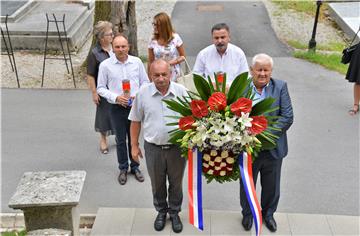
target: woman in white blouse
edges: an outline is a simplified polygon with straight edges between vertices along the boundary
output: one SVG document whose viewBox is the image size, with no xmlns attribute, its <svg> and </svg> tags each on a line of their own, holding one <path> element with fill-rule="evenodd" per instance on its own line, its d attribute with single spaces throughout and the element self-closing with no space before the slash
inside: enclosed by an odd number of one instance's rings
<svg viewBox="0 0 360 236">
<path fill-rule="evenodd" d="M 179 35 L 175 32 L 172 26 L 170 18 L 166 13 L 162 12 L 154 16 L 153 25 L 154 33 L 152 38 L 148 46 L 148 73 L 151 64 L 154 60 L 160 58 L 164 59 L 170 63 L 172 75 L 171 80 L 174 81 L 180 76 L 180 63 L 185 60 L 185 51 L 183 46 L 183 42 Z"/>
</svg>

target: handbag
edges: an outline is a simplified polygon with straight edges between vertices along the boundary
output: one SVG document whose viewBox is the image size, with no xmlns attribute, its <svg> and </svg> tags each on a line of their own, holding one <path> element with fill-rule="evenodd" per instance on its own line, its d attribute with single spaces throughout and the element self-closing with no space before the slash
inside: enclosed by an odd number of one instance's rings
<svg viewBox="0 0 360 236">
<path fill-rule="evenodd" d="M 357 47 L 358 47 L 359 43 L 358 43 L 354 45 L 350 46 L 354 41 L 358 33 L 359 33 L 360 27 L 359 28 L 359 29 L 355 35 L 353 39 L 347 48 L 344 49 L 342 53 L 343 54 L 341 59 L 341 63 L 346 64 L 350 62 L 353 54 Z"/>
<path fill-rule="evenodd" d="M 180 77 L 177 78 L 176 82 L 183 85 L 185 87 L 190 91 L 194 92 L 198 93 L 197 92 L 193 79 L 193 75 L 190 67 L 186 59 L 184 60 L 185 64 L 185 74 L 182 68 L 180 66 Z"/>
</svg>

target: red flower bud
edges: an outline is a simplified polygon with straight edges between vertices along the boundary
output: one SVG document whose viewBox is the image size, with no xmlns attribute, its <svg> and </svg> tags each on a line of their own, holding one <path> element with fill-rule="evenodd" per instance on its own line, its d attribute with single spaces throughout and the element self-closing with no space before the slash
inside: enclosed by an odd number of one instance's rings
<svg viewBox="0 0 360 236">
<path fill-rule="evenodd" d="M 179 119 L 179 128 L 182 130 L 192 129 L 193 128 L 192 125 L 195 121 L 195 119 L 191 116 L 185 116 L 187 117 L 183 117 Z"/>
<path fill-rule="evenodd" d="M 252 107 L 252 100 L 251 100 L 247 98 L 239 98 L 239 99 L 230 105 L 230 109 L 232 113 L 238 116 L 241 116 L 241 112 L 248 113 L 251 111 Z"/>
<path fill-rule="evenodd" d="M 208 100 L 208 104 L 211 110 L 218 112 L 224 110 L 227 104 L 226 97 L 226 95 L 224 93 L 220 92 L 216 92 L 212 94 Z"/>
<path fill-rule="evenodd" d="M 250 118 L 254 119 L 251 121 L 252 125 L 249 129 L 249 131 L 253 134 L 259 134 L 265 130 L 266 130 L 267 126 L 267 120 L 265 116 L 254 116 Z"/>
<path fill-rule="evenodd" d="M 224 74 L 222 73 L 218 73 L 216 77 L 216 78 L 218 82 L 219 83 L 223 83 L 224 79 Z"/>
<path fill-rule="evenodd" d="M 193 100 L 192 102 L 191 100 L 190 106 L 193 116 L 195 116 L 197 118 L 201 118 L 208 115 L 208 110 L 206 102 L 202 100 Z"/>
</svg>

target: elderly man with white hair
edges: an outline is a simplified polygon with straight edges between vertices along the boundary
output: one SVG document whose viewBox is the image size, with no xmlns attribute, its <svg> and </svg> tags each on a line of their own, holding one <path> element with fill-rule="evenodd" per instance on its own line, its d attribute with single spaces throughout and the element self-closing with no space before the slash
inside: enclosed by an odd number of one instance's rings
<svg viewBox="0 0 360 236">
<path fill-rule="evenodd" d="M 269 55 L 263 54 L 256 54 L 253 59 L 250 67 L 250 71 L 252 78 L 252 88 L 255 95 L 255 103 L 269 97 L 275 98 L 274 107 L 279 107 L 279 109 L 269 114 L 271 116 L 279 116 L 276 126 L 281 131 L 270 131 L 275 135 L 279 136 L 274 149 L 261 151 L 253 164 L 253 178 L 255 185 L 259 172 L 261 177 L 261 202 L 262 214 L 266 227 L 272 232 L 277 231 L 277 225 L 273 215 L 276 211 L 280 196 L 280 181 L 282 160 L 287 155 L 288 149 L 286 132 L 293 123 L 293 111 L 287 85 L 285 81 L 275 79 L 271 77 L 273 68 L 273 60 Z M 253 224 L 253 220 L 250 209 L 243 186 L 240 179 L 240 201 L 242 208 L 243 217 L 242 224 L 245 230 L 250 230 Z"/>
</svg>

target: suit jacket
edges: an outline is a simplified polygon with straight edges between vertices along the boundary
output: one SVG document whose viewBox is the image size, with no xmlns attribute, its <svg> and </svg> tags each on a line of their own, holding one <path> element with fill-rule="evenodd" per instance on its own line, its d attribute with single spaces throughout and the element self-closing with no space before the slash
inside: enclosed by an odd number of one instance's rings
<svg viewBox="0 0 360 236">
<path fill-rule="evenodd" d="M 266 97 L 272 97 L 276 99 L 274 103 L 273 102 L 273 107 L 279 106 L 279 109 L 273 112 L 269 113 L 269 115 L 274 116 L 279 116 L 278 123 L 274 126 L 281 129 L 281 131 L 270 131 L 279 137 L 276 144 L 276 148 L 269 151 L 271 156 L 276 159 L 284 158 L 287 155 L 288 151 L 287 137 L 286 132 L 293 123 L 293 111 L 290 97 L 288 91 L 287 85 L 285 81 L 275 79 L 271 78 L 269 84 L 264 88 L 266 93 Z"/>
</svg>

